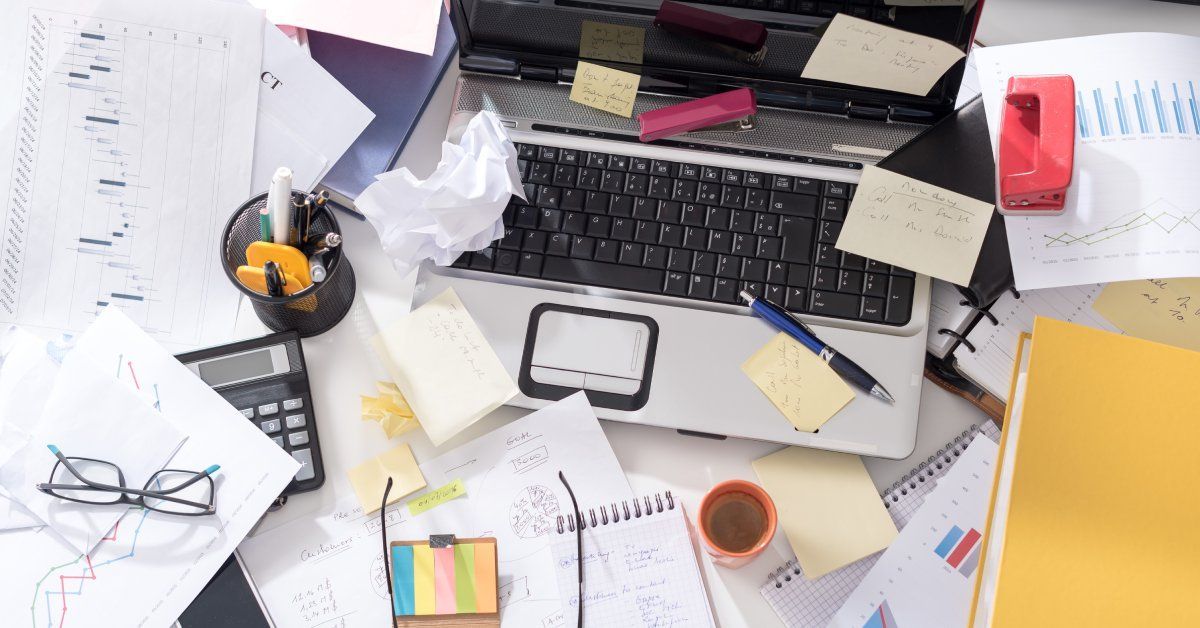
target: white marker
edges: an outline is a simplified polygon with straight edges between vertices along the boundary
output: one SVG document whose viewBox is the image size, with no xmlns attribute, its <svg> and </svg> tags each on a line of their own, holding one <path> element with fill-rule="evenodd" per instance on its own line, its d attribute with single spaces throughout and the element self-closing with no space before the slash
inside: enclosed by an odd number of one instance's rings
<svg viewBox="0 0 1200 628">
<path fill-rule="evenodd" d="M 291 191 L 293 174 L 290 168 L 280 166 L 273 176 L 267 199 L 267 206 L 270 210 L 273 242 L 286 245 L 290 244 L 291 211 Z"/>
</svg>

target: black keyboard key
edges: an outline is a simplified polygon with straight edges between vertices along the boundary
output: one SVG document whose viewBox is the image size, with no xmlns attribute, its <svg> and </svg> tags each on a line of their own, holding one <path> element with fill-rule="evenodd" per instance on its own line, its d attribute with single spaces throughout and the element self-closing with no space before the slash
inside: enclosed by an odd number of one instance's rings
<svg viewBox="0 0 1200 628">
<path fill-rule="evenodd" d="M 609 155 L 607 164 L 605 167 L 609 170 L 617 170 L 624 171 L 628 169 L 629 158 L 627 156 L 617 155 Z"/>
<path fill-rule="evenodd" d="M 626 173 L 612 170 L 606 170 L 601 177 L 600 186 L 601 191 L 613 193 L 623 193 Z"/>
<path fill-rule="evenodd" d="M 537 153 L 537 146 L 526 144 L 517 144 L 516 146 L 520 159 L 531 160 L 536 159 Z"/>
<path fill-rule="evenodd" d="M 684 203 L 682 206 L 682 213 L 681 224 L 691 226 L 704 226 L 706 222 L 707 207 L 693 203 Z"/>
<path fill-rule="evenodd" d="M 518 258 L 519 254 L 514 251 L 500 250 L 496 252 L 495 258 L 494 271 L 499 273 L 508 274 L 515 274 L 517 271 Z"/>
<path fill-rule="evenodd" d="M 630 173 L 647 174 L 650 172 L 650 160 L 645 158 L 630 157 L 628 169 Z"/>
<path fill-rule="evenodd" d="M 594 257 L 596 261 L 617 263 L 619 255 L 620 243 L 609 239 L 598 239 L 596 242 Z"/>
<path fill-rule="evenodd" d="M 751 233 L 754 227 L 756 213 L 749 211 L 744 211 L 734 210 L 732 214 L 730 226 L 731 230 L 743 233 Z"/>
<path fill-rule="evenodd" d="M 580 189 L 570 188 L 566 188 L 562 190 L 559 208 L 565 210 L 582 210 L 585 200 L 586 191 Z"/>
<path fill-rule="evenodd" d="M 685 227 L 683 247 L 694 250 L 707 250 L 708 230 L 700 227 Z"/>
<path fill-rule="evenodd" d="M 608 214 L 614 216 L 627 217 L 631 217 L 633 213 L 633 204 L 634 198 L 626 195 L 614 194 L 611 198 Z"/>
<path fill-rule="evenodd" d="M 693 164 L 680 163 L 678 168 L 678 172 L 677 176 L 680 178 L 692 180 L 699 180 L 700 167 Z"/>
<path fill-rule="evenodd" d="M 820 2 L 817 7 L 818 15 L 825 17 L 834 17 L 843 7 L 842 2 Z"/>
<path fill-rule="evenodd" d="M 604 170 L 585 167 L 578 170 L 577 183 L 578 188 L 589 190 L 599 190 L 600 178 Z"/>
<path fill-rule="evenodd" d="M 757 238 L 752 235 L 738 233 L 733 236 L 733 244 L 732 253 L 742 256 L 752 256 L 756 255 L 757 249 Z"/>
<path fill-rule="evenodd" d="M 657 244 L 659 235 L 659 224 L 651 221 L 637 221 L 636 225 L 635 234 L 633 239 L 637 242 L 648 244 Z"/>
<path fill-rule="evenodd" d="M 637 243 L 627 242 L 621 245 L 618 262 L 622 264 L 638 266 L 642 266 L 645 249 L 645 245 Z"/>
<path fill-rule="evenodd" d="M 868 272 L 865 276 L 865 281 L 863 290 L 863 294 L 870 297 L 875 297 L 882 298 L 887 296 L 888 284 L 889 277 L 885 274 L 873 273 Z"/>
<path fill-rule="evenodd" d="M 503 249 L 518 250 L 524 238 L 524 230 L 519 228 L 506 228 L 504 237 L 500 241 L 498 246 Z"/>
<path fill-rule="evenodd" d="M 542 269 L 544 258 L 542 254 L 527 252 L 521 254 L 518 264 L 518 274 L 523 276 L 534 277 L 540 276 Z"/>
<path fill-rule="evenodd" d="M 731 169 L 724 169 L 722 172 L 722 182 L 728 185 L 739 186 L 743 185 L 743 179 L 744 175 L 743 171 Z"/>
<path fill-rule="evenodd" d="M 767 274 L 767 282 L 775 284 L 786 284 L 788 269 L 788 264 L 780 261 L 773 261 L 768 263 Z"/>
<path fill-rule="evenodd" d="M 723 186 L 720 204 L 724 207 L 736 209 L 742 209 L 745 205 L 746 189 L 741 187 L 726 185 Z"/>
<path fill-rule="evenodd" d="M 719 277 L 715 279 L 712 297 L 714 300 L 727 303 L 736 303 L 738 298 L 737 291 L 737 281 L 734 279 L 721 278 Z"/>
<path fill-rule="evenodd" d="M 840 272 L 839 284 L 837 290 L 841 292 L 859 294 L 863 293 L 863 282 L 864 276 L 862 272 L 850 270 L 844 270 Z"/>
<path fill-rule="evenodd" d="M 680 296 L 687 296 L 689 279 L 688 273 L 674 272 L 667 272 L 665 282 L 664 292 L 669 295 Z"/>
<path fill-rule="evenodd" d="M 611 225 L 611 218 L 604 216 L 590 216 L 589 219 L 586 234 L 593 237 L 604 238 L 609 236 Z"/>
<path fill-rule="evenodd" d="M 674 180 L 672 198 L 679 201 L 690 202 L 695 202 L 699 183 L 695 181 L 682 179 Z"/>
<path fill-rule="evenodd" d="M 812 288 L 822 290 L 836 291 L 838 286 L 839 272 L 835 269 L 823 267 L 816 267 L 813 273 Z"/>
<path fill-rule="evenodd" d="M 750 281 L 742 281 L 740 284 L 739 289 L 750 293 L 753 295 L 761 297 L 764 293 L 764 285 L 762 282 Z"/>
<path fill-rule="evenodd" d="M 631 218 L 618 217 L 613 219 L 611 230 L 611 237 L 616 240 L 624 242 L 632 241 L 636 228 L 636 221 Z"/>
<path fill-rule="evenodd" d="M 762 282 L 766 280 L 766 273 L 767 261 L 760 259 L 754 259 L 748 258 L 743 261 L 740 277 L 744 280 Z"/>
<path fill-rule="evenodd" d="M 474 253 L 468 252 L 463 252 L 451 265 L 452 267 L 459 268 L 469 268 Z"/>
<path fill-rule="evenodd" d="M 697 202 L 714 205 L 719 204 L 721 197 L 721 187 L 718 183 L 700 182 L 696 196 Z"/>
<path fill-rule="evenodd" d="M 532 207 L 520 206 L 516 208 L 513 224 L 514 226 L 524 228 L 536 228 L 539 221 L 539 209 Z"/>
<path fill-rule="evenodd" d="M 818 244 L 815 262 L 820 265 L 824 266 L 837 267 L 841 256 L 840 252 L 835 249 L 833 245 L 829 244 Z"/>
<path fill-rule="evenodd" d="M 705 226 L 711 229 L 719 229 L 723 230 L 728 229 L 729 225 L 731 212 L 727 209 L 720 207 L 708 207 Z"/>
<path fill-rule="evenodd" d="M 710 232 L 708 249 L 710 252 L 721 253 L 731 253 L 733 244 L 733 233 L 721 230 L 714 230 Z"/>
<path fill-rule="evenodd" d="M 848 183 L 828 181 L 825 184 L 824 196 L 829 197 L 843 199 L 848 199 L 850 195 L 849 187 Z"/>
<path fill-rule="evenodd" d="M 821 221 L 818 236 L 818 241 L 822 243 L 836 244 L 842 225 L 843 224 L 829 221 Z"/>
<path fill-rule="evenodd" d="M 832 198 L 825 198 L 822 203 L 821 218 L 827 220 L 831 220 L 841 222 L 845 220 L 847 207 L 847 200 Z"/>
<path fill-rule="evenodd" d="M 793 192 L 802 194 L 815 195 L 820 195 L 822 184 L 821 180 L 797 177 L 793 181 Z"/>
<path fill-rule="evenodd" d="M 748 209 L 759 211 L 767 211 L 770 200 L 770 192 L 766 190 L 756 189 L 749 189 L 747 192 L 745 206 Z"/>
<path fill-rule="evenodd" d="M 570 256 L 574 258 L 585 259 L 592 259 L 594 255 L 595 245 L 595 239 L 585 236 L 574 236 L 571 240 L 571 249 Z"/>
<path fill-rule="evenodd" d="M 550 186 L 539 186 L 536 204 L 539 207 L 558 208 L 561 198 L 561 194 L 562 188 Z"/>
<path fill-rule="evenodd" d="M 735 279 L 739 277 L 741 268 L 742 258 L 730 255 L 719 255 L 717 259 L 717 267 L 716 272 L 717 276 L 726 278 Z"/>
<path fill-rule="evenodd" d="M 603 192 L 596 192 L 588 191 L 586 195 L 584 206 L 584 210 L 589 213 L 603 214 L 607 213 L 610 201 L 610 195 Z"/>
<path fill-rule="evenodd" d="M 895 276 L 907 277 L 911 278 L 915 277 L 915 272 L 905 269 L 899 267 L 893 266 L 891 270 L 891 274 Z"/>
<path fill-rule="evenodd" d="M 887 301 L 885 321 L 894 324 L 906 324 L 910 318 L 912 306 L 914 285 L 914 279 L 905 277 L 898 277 L 894 276 L 891 280 Z"/>
<path fill-rule="evenodd" d="M 545 251 L 547 233 L 540 231 L 535 231 L 531 230 L 525 232 L 525 236 L 522 242 L 522 251 L 540 253 Z"/>
<path fill-rule="evenodd" d="M 815 15 L 817 12 L 817 2 L 814 0 L 794 0 L 793 8 L 793 12 L 796 13 L 810 15 Z"/>
<path fill-rule="evenodd" d="M 523 180 L 527 179 L 529 172 L 531 168 L 531 162 L 524 159 L 518 159 L 518 168 L 519 178 Z"/>
<path fill-rule="evenodd" d="M 695 252 L 691 272 L 706 275 L 712 275 L 716 273 L 717 256 L 716 254 L 705 252 Z"/>
<path fill-rule="evenodd" d="M 549 280 L 644 292 L 659 292 L 663 287 L 665 271 L 632 266 L 623 266 L 576 259 L 551 257 L 546 259 L 542 272 L 542 278 Z"/>
<path fill-rule="evenodd" d="M 789 286 L 786 290 L 784 305 L 787 310 L 795 312 L 803 312 L 807 310 L 807 302 L 806 300 L 807 290 L 803 288 L 793 287 Z"/>
<path fill-rule="evenodd" d="M 586 233 L 588 218 L 585 214 L 576 212 L 567 212 L 564 217 L 562 229 L 565 233 L 577 235 L 581 235 Z"/>
<path fill-rule="evenodd" d="M 679 225 L 664 223 L 661 230 L 659 240 L 659 244 L 672 247 L 677 247 L 682 246 L 685 228 Z"/>
<path fill-rule="evenodd" d="M 558 161 L 559 163 L 571 165 L 578 165 L 580 162 L 580 151 L 572 149 L 564 149 L 559 149 Z"/>
<path fill-rule="evenodd" d="M 885 303 L 882 298 L 870 297 L 869 296 L 862 299 L 861 318 L 869 321 L 878 322 L 882 322 L 886 319 L 884 314 Z"/>
<path fill-rule="evenodd" d="M 745 171 L 743 178 L 743 185 L 749 188 L 763 188 L 766 182 L 766 175 L 757 172 Z"/>
<path fill-rule="evenodd" d="M 769 186 L 771 190 L 786 192 L 790 192 L 792 188 L 792 177 L 781 175 L 768 175 L 770 182 Z"/>
<path fill-rule="evenodd" d="M 866 269 L 867 271 L 885 274 L 889 273 L 891 268 L 888 264 L 874 260 L 868 258 Z"/>
<path fill-rule="evenodd" d="M 538 148 L 537 160 L 545 162 L 553 162 L 557 161 L 558 153 L 558 149 L 554 147 L 549 147 L 543 146 Z"/>
<path fill-rule="evenodd" d="M 812 273 L 810 266 L 805 264 L 789 264 L 788 277 L 787 282 L 789 286 L 798 287 L 808 287 L 810 278 Z"/>
<path fill-rule="evenodd" d="M 484 270 L 488 271 L 492 270 L 494 261 L 497 251 L 489 248 L 475 253 L 471 256 L 469 267 L 475 270 Z"/>
<path fill-rule="evenodd" d="M 538 228 L 545 231 L 551 231 L 555 232 L 560 231 L 563 217 L 563 212 L 559 210 L 547 208 L 542 208 L 539 220 Z"/>
<path fill-rule="evenodd" d="M 528 182 L 538 184 L 548 184 L 552 183 L 555 169 L 554 165 L 549 163 L 539 162 L 533 164 L 528 177 Z"/>
<path fill-rule="evenodd" d="M 658 211 L 659 201 L 643 197 L 639 197 L 634 200 L 633 217 L 646 220 L 658 220 Z"/>
<path fill-rule="evenodd" d="M 719 183 L 722 179 L 721 169 L 713 166 L 701 166 L 700 171 L 700 180 L 706 182 L 715 182 Z"/>
<path fill-rule="evenodd" d="M 570 242 L 571 236 L 564 233 L 550 233 L 548 235 L 545 252 L 548 255 L 568 256 L 570 251 Z"/>
<path fill-rule="evenodd" d="M 574 187 L 576 183 L 577 172 L 578 170 L 575 166 L 569 165 L 559 165 L 555 167 L 553 178 L 553 184 L 562 187 Z"/>
<path fill-rule="evenodd" d="M 825 316 L 844 318 L 854 318 L 858 316 L 860 309 L 860 301 L 861 297 L 829 291 L 814 289 L 811 293 L 808 311 L 813 314 Z"/>
<path fill-rule="evenodd" d="M 785 192 L 772 192 L 770 206 L 770 211 L 782 214 L 812 218 L 816 218 L 817 198 L 810 196 Z"/>
<path fill-rule="evenodd" d="M 688 297 L 707 300 L 712 298 L 714 285 L 714 278 L 710 276 L 698 275 L 693 275 L 689 287 Z"/>
<path fill-rule="evenodd" d="M 651 174 L 662 176 L 674 176 L 675 165 L 673 162 L 658 160 L 653 160 L 650 169 Z"/>
<path fill-rule="evenodd" d="M 780 224 L 780 235 L 784 240 L 782 259 L 790 262 L 807 263 L 811 261 L 812 254 L 813 232 L 816 221 L 800 217 L 782 216 Z"/>
<path fill-rule="evenodd" d="M 865 269 L 866 263 L 866 258 L 852 253 L 843 253 L 841 264 L 842 268 L 857 270 L 861 270 Z"/>
<path fill-rule="evenodd" d="M 648 195 L 653 198 L 664 200 L 672 198 L 672 193 L 673 183 L 671 178 L 660 176 L 651 176 Z"/>
<path fill-rule="evenodd" d="M 693 253 L 682 249 L 673 248 L 669 250 L 669 254 L 667 270 L 679 272 L 689 272 L 692 264 Z"/>
<path fill-rule="evenodd" d="M 651 268 L 664 269 L 667 267 L 669 248 L 657 245 L 647 245 L 645 251 L 645 257 L 643 265 Z"/>
<path fill-rule="evenodd" d="M 769 301 L 776 304 L 783 303 L 785 299 L 784 288 L 783 286 L 768 283 L 765 287 L 765 292 L 763 296 Z"/>
<path fill-rule="evenodd" d="M 607 165 L 608 155 L 603 153 L 589 152 L 586 159 L 586 164 L 589 168 L 604 169 Z"/>
<path fill-rule="evenodd" d="M 626 180 L 625 193 L 634 196 L 645 196 L 648 194 L 649 176 L 642 174 L 629 174 Z"/>
<path fill-rule="evenodd" d="M 757 217 L 755 225 L 754 232 L 757 235 L 776 236 L 779 232 L 780 217 L 778 215 L 766 213 L 759 213 Z"/>
<path fill-rule="evenodd" d="M 759 238 L 757 256 L 762 259 L 771 260 L 779 260 L 782 256 L 782 239 L 777 237 L 761 236 Z"/>
<path fill-rule="evenodd" d="M 526 182 L 522 184 L 525 202 L 531 202 L 531 200 L 536 198 L 537 190 L 537 184 L 532 182 Z M 514 197 L 510 202 L 515 202 L 518 200 Z"/>
</svg>

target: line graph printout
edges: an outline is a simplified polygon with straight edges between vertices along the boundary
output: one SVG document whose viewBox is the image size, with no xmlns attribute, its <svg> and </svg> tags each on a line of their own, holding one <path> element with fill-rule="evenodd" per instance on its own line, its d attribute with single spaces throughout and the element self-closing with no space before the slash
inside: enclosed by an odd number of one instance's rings
<svg viewBox="0 0 1200 628">
<path fill-rule="evenodd" d="M 215 343 L 228 338 L 236 316 L 238 295 L 222 274 L 216 241 L 225 218 L 249 195 L 262 35 L 260 16 L 251 8 L 205 0 L 166 3 L 143 0 L 120 3 L 18 0 L 9 20 L 0 25 L 0 75 L 12 80 L 0 102 L 0 185 L 5 186 L 0 206 L 4 220 L 0 232 L 0 321 L 51 331 L 81 331 L 109 304 L 120 308 L 156 339 L 176 347 Z"/>
<path fill-rule="evenodd" d="M 978 68 L 994 149 L 1007 79 L 1012 75 L 1071 74 L 1076 86 L 1076 132 L 1075 169 L 1064 214 L 1055 217 L 1006 217 L 1005 221 L 1017 287 L 1021 290 L 1126 280 L 1200 275 L 1200 152 L 1200 105 L 1196 91 L 1200 84 L 1200 38 L 1165 34 L 1128 33 L 979 49 Z"/>
</svg>

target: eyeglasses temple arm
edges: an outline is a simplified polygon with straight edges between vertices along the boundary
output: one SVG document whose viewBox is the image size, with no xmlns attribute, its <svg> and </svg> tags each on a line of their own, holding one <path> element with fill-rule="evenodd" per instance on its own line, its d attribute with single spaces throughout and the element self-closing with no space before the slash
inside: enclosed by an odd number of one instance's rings
<svg viewBox="0 0 1200 628">
<path fill-rule="evenodd" d="M 567 490 L 572 503 L 572 512 L 571 516 L 576 519 L 575 524 L 577 539 L 577 561 L 578 571 L 577 575 L 578 583 L 578 601 L 577 605 L 578 611 L 577 628 L 583 628 L 583 612 L 584 600 L 583 577 L 582 526 L 582 514 L 579 510 L 577 502 L 572 489 L 565 477 L 564 473 L 560 470 L 558 474 L 560 480 Z"/>
<path fill-rule="evenodd" d="M 389 558 L 390 560 L 386 528 L 386 508 L 390 491 L 393 485 L 393 478 L 389 475 L 386 485 L 380 509 L 381 534 L 383 546 L 383 562 L 385 570 L 385 575 L 389 597 L 389 602 L 393 607 L 388 609 L 390 614 L 394 614 L 394 606 L 392 580 L 390 569 Z"/>
</svg>

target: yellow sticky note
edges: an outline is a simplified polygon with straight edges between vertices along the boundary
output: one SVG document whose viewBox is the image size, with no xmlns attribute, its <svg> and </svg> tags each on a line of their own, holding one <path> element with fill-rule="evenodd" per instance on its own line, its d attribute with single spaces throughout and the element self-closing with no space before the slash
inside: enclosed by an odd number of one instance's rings
<svg viewBox="0 0 1200 628">
<path fill-rule="evenodd" d="M 434 554 L 433 549 L 427 545 L 418 544 L 413 546 L 413 555 L 415 611 L 415 615 L 435 615 L 435 595 Z"/>
<path fill-rule="evenodd" d="M 939 278 L 961 286 L 969 284 L 994 209 L 994 205 L 873 166 L 866 166 L 836 244 L 836 248 Z"/>
<path fill-rule="evenodd" d="M 908 32 L 839 13 L 830 22 L 800 75 L 805 78 L 869 87 L 917 95 L 925 96 L 952 65 L 965 56 L 962 50 L 940 40 Z"/>
<path fill-rule="evenodd" d="M 452 482 L 406 502 L 411 515 L 418 515 L 451 500 L 466 494 L 465 486 L 460 478 Z"/>
<path fill-rule="evenodd" d="M 784 333 L 780 333 L 741 365 L 742 370 L 783 414 L 800 430 L 810 432 L 816 430 L 854 397 L 854 392 L 824 361 Z"/>
<path fill-rule="evenodd" d="M 571 101 L 628 118 L 632 115 L 635 100 L 640 79 L 639 75 L 581 61 L 577 65 L 573 84 L 570 94 Z"/>
<path fill-rule="evenodd" d="M 587 21 L 582 21 L 580 29 L 579 57 L 642 65 L 644 51 L 645 29 L 634 26 L 619 25 Z"/>
<path fill-rule="evenodd" d="M 393 480 L 393 486 L 389 494 L 388 504 L 394 503 L 405 496 L 425 487 L 426 483 L 408 444 L 402 444 L 347 471 L 349 479 L 365 513 L 370 513 L 380 509 L 386 483 L 390 476 Z"/>
<path fill-rule="evenodd" d="M 1109 283 L 1101 292 L 1093 306 L 1096 311 L 1114 325 L 1129 335 L 1200 352 L 1200 278 L 1172 278 Z"/>
<path fill-rule="evenodd" d="M 516 385 L 453 289 L 448 289 L 391 325 L 373 339 L 374 346 L 406 401 L 435 446 L 439 446 L 464 429 L 503 404 L 517 393 Z"/>
<path fill-rule="evenodd" d="M 776 505 L 779 522 L 807 578 L 816 578 L 887 547 L 897 534 L 897 530 L 860 458 L 854 455 L 799 447 L 789 447 L 751 463 L 759 480 Z"/>
</svg>

